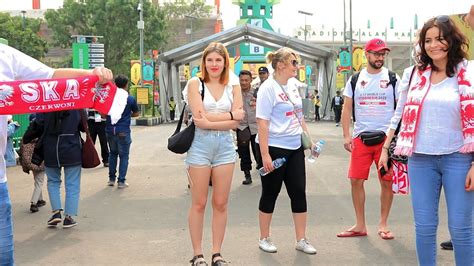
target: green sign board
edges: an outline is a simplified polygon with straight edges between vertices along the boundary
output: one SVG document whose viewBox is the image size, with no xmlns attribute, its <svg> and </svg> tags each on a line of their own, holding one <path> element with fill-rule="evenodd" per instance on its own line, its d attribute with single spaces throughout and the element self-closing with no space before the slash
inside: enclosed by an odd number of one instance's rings
<svg viewBox="0 0 474 266">
<path fill-rule="evenodd" d="M 89 48 L 87 43 L 73 43 L 73 68 L 80 69 L 89 69 Z"/>
</svg>

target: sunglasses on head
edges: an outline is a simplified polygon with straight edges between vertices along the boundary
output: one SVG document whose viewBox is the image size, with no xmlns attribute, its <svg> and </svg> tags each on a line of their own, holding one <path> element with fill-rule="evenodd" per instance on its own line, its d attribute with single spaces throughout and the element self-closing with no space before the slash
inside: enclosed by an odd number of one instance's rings
<svg viewBox="0 0 474 266">
<path fill-rule="evenodd" d="M 439 22 L 444 23 L 448 22 L 450 18 L 448 17 L 450 16 L 445 15 L 442 15 L 435 17 L 435 21 Z"/>
</svg>

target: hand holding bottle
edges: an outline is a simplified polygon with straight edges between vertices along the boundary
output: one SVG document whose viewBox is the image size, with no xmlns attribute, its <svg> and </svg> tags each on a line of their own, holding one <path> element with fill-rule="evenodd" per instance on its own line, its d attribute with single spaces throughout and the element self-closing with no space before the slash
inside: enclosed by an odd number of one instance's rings
<svg viewBox="0 0 474 266">
<path fill-rule="evenodd" d="M 323 147 L 325 143 L 325 141 L 323 140 L 319 140 L 313 147 L 312 145 L 311 153 L 307 160 L 310 163 L 314 163 L 316 158 L 319 157 L 319 156 L 322 151 Z"/>
<path fill-rule="evenodd" d="M 260 175 L 263 176 L 267 175 L 268 174 L 278 168 L 282 166 L 286 161 L 286 159 L 284 158 L 278 158 L 272 161 L 273 169 L 274 170 L 270 171 L 267 172 L 264 167 L 262 167 L 258 170 Z"/>
</svg>

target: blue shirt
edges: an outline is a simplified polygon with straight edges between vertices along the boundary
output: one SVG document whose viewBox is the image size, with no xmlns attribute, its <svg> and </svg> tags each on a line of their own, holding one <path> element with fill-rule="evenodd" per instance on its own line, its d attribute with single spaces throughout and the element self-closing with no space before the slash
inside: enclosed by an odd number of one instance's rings
<svg viewBox="0 0 474 266">
<path fill-rule="evenodd" d="M 106 132 L 107 134 L 116 135 L 119 133 L 129 133 L 131 132 L 130 127 L 131 121 L 131 117 L 132 113 L 138 112 L 138 106 L 136 101 L 135 98 L 129 95 L 127 99 L 127 104 L 119 120 L 116 124 L 112 125 L 110 116 L 107 116 L 106 127 Z"/>
</svg>

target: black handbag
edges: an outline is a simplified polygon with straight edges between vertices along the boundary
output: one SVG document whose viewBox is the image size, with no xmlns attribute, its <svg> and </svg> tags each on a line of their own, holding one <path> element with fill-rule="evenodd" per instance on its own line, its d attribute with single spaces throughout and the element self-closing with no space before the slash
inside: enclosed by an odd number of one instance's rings
<svg viewBox="0 0 474 266">
<path fill-rule="evenodd" d="M 248 143 L 251 139 L 251 132 L 249 127 L 247 127 L 243 130 L 239 130 L 238 128 L 236 135 L 237 135 L 237 140 L 238 146 L 248 145 Z"/>
<path fill-rule="evenodd" d="M 385 139 L 386 134 L 382 131 L 367 131 L 360 133 L 359 136 L 364 144 L 368 146 L 373 146 L 382 143 Z"/>
<path fill-rule="evenodd" d="M 182 154 L 188 151 L 193 141 L 194 137 L 195 129 L 195 125 L 192 121 L 185 129 L 181 131 L 181 128 L 186 107 L 186 103 L 185 103 L 178 122 L 177 127 L 175 131 L 168 139 L 168 143 L 167 148 L 171 151 L 178 154 Z M 203 101 L 204 97 L 204 82 L 201 80 L 202 87 L 201 98 Z"/>
</svg>

